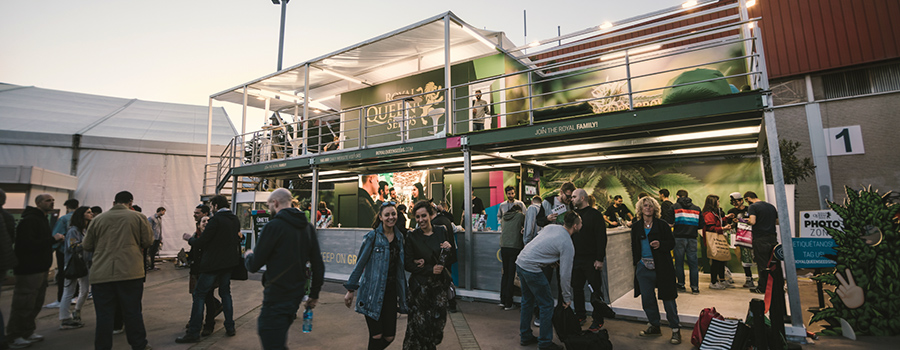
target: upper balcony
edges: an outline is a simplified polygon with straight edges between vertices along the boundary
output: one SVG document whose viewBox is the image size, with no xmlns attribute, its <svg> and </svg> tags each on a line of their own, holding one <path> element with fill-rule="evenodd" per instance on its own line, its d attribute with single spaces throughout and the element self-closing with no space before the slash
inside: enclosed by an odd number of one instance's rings
<svg viewBox="0 0 900 350">
<path fill-rule="evenodd" d="M 324 157 L 351 152 L 463 136 L 485 143 L 544 136 L 534 129 L 576 119 L 584 123 L 571 125 L 572 130 L 585 132 L 642 125 L 651 129 L 669 125 L 674 136 L 686 133 L 670 126 L 686 121 L 762 109 L 765 102 L 759 96 L 767 87 L 761 42 L 755 20 L 749 19 L 737 1 L 706 1 L 689 8 L 679 7 L 516 47 L 502 33 L 475 29 L 449 12 L 210 96 L 214 99 L 264 109 L 272 122 L 261 129 L 237 136 L 216 166 L 219 180 L 233 167 L 250 167 L 261 170 L 286 160 L 306 166 L 344 157 Z M 718 126 L 701 128 L 742 136 L 745 143 L 729 144 L 730 149 L 755 152 L 761 123 L 756 115 L 752 121 L 708 122 Z M 624 112 L 653 110 L 654 117 L 621 119 Z M 672 143 L 670 149 L 696 149 L 696 145 Z M 710 152 L 727 142 L 704 144 Z M 384 157 L 386 153 L 371 153 L 372 157 Z M 355 154 L 347 162 L 363 157 Z"/>
</svg>

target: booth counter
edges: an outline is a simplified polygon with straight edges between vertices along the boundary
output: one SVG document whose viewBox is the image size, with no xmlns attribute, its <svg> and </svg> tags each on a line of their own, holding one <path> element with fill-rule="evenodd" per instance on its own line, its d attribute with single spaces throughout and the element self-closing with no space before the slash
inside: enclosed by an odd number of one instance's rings
<svg viewBox="0 0 900 350">
<path fill-rule="evenodd" d="M 472 286 L 466 286 L 464 276 L 468 259 L 465 259 L 466 241 L 464 232 L 458 232 L 456 236 L 458 251 L 458 261 L 452 268 L 454 280 L 460 288 L 458 290 L 459 295 L 481 299 L 498 300 L 502 270 L 499 252 L 500 231 L 474 231 L 472 240 L 473 256 L 471 260 L 472 266 Z M 317 230 L 320 247 L 325 265 L 325 279 L 341 282 L 346 281 L 355 266 L 364 235 L 372 229 L 363 228 L 326 228 Z M 602 271 L 604 286 L 604 293 L 611 300 L 615 300 L 633 289 L 634 266 L 631 265 L 629 228 L 616 228 L 608 230 L 607 258 Z M 585 285 L 585 295 L 590 296 L 590 289 Z"/>
</svg>

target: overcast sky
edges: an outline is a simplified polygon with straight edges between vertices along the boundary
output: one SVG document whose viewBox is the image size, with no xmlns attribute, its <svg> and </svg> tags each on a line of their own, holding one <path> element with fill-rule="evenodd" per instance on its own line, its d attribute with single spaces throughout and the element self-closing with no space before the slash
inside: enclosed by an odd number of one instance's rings
<svg viewBox="0 0 900 350">
<path fill-rule="evenodd" d="M 280 7 L 267 0 L 40 0 L 2 0 L 0 4 L 0 82 L 20 85 L 153 101 L 206 105 L 210 95 L 274 72 L 277 65 Z M 527 12 L 527 42 L 555 37 L 559 25 L 563 34 L 599 25 L 607 21 L 614 22 L 678 5 L 683 0 L 564 0 L 472 1 L 342 0 L 314 2 L 295 0 L 288 4 L 283 67 L 289 67 L 442 13 L 449 10 L 474 27 L 503 32 L 517 45 L 524 45 L 523 10 Z M 240 105 L 221 103 L 227 110 L 237 130 L 241 129 Z M 257 130 L 264 120 L 260 111 L 249 115 L 247 130 Z"/>
</svg>

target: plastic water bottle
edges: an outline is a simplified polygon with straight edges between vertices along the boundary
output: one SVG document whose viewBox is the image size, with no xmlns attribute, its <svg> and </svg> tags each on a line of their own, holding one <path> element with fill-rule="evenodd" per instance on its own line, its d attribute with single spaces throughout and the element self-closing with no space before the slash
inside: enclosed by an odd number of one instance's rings
<svg viewBox="0 0 900 350">
<path fill-rule="evenodd" d="M 309 308 L 306 308 L 303 314 L 303 322 L 302 329 L 303 333 L 310 333 L 312 330 L 313 315 L 313 311 Z"/>
</svg>

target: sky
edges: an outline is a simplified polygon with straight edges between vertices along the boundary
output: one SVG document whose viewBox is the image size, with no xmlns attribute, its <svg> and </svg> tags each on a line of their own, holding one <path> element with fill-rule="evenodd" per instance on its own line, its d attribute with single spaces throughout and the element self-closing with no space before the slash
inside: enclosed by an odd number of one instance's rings
<svg viewBox="0 0 900 350">
<path fill-rule="evenodd" d="M 19 85 L 151 101 L 208 105 L 208 96 L 275 72 L 277 67 L 280 8 L 269 0 L 41 0 L 0 0 L 0 82 Z M 679 5 L 684 0 L 627 0 L 482 1 L 456 0 L 451 2 L 394 0 L 388 1 L 344 0 L 313 2 L 294 0 L 287 4 L 283 67 L 289 67 L 448 11 L 474 27 L 504 32 L 516 45 L 556 37 L 558 28 L 564 34 L 609 22 L 617 21 Z M 241 105 L 215 102 L 214 106 L 224 106 L 236 129 L 241 130 Z M 257 130 L 265 121 L 261 109 L 248 112 L 247 131 Z M 527 24 L 527 42 L 524 27 L 525 20 Z"/>
</svg>

